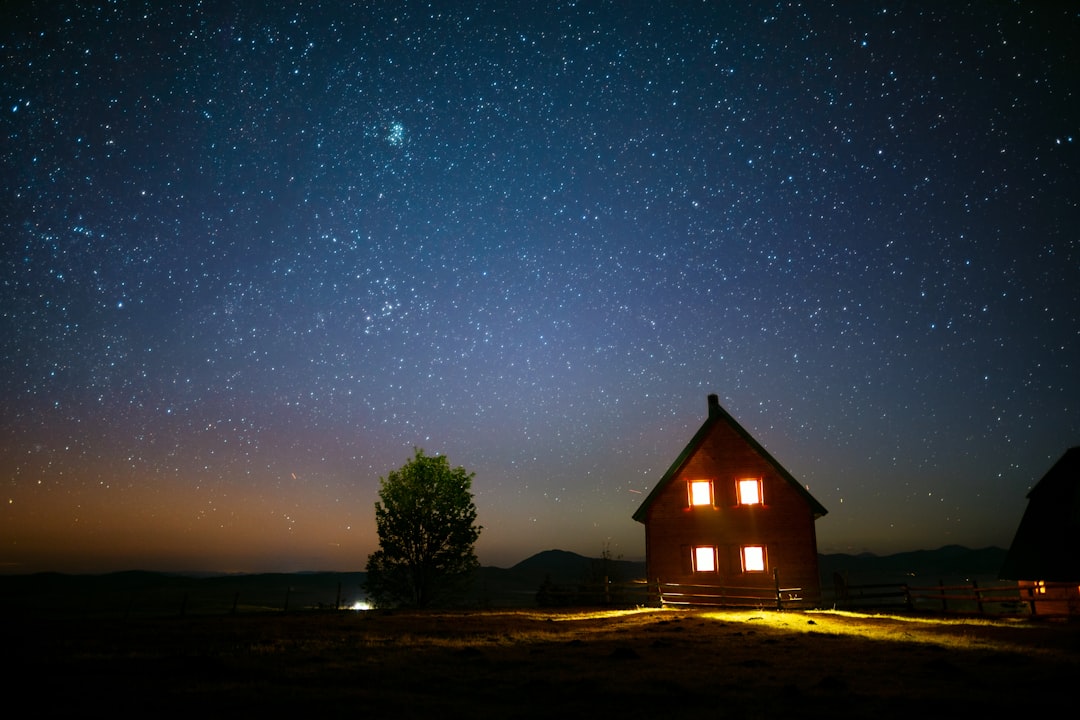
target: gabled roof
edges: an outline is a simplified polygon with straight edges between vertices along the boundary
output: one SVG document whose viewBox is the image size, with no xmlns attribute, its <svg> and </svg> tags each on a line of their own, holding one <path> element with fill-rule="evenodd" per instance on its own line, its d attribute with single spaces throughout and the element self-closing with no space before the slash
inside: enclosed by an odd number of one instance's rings
<svg viewBox="0 0 1080 720">
<path fill-rule="evenodd" d="M 633 515 L 633 519 L 643 523 L 649 507 L 679 472 L 720 422 L 726 424 L 747 442 L 755 452 L 772 466 L 781 477 L 806 498 L 815 519 L 825 515 L 828 511 L 778 462 L 729 414 L 720 406 L 718 396 L 713 393 L 707 397 L 709 411 L 707 419 Z"/>
<path fill-rule="evenodd" d="M 1028 503 L 999 575 L 1002 579 L 1058 581 L 1071 582 L 1080 581 L 1080 447 L 1074 447 L 1067 450 L 1027 495 Z"/>
</svg>

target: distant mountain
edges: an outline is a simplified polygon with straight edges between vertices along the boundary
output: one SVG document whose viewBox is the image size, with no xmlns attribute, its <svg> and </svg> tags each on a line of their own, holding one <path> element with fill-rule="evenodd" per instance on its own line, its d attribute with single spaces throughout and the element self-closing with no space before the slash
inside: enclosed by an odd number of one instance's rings
<svg viewBox="0 0 1080 720">
<path fill-rule="evenodd" d="M 598 587 L 606 576 L 611 583 L 621 583 L 643 578 L 645 573 L 645 563 L 614 559 L 590 558 L 571 552 L 553 549 L 540 552 L 509 568 L 483 567 L 478 572 L 474 587 L 472 600 L 483 604 L 498 605 L 535 605 L 537 592 L 543 587 L 563 593 L 572 593 L 583 587 Z"/>
<path fill-rule="evenodd" d="M 32 608 L 77 613 L 158 611 L 183 612 L 222 612 L 259 608 L 302 608 L 348 606 L 363 597 L 364 572 L 342 573 L 335 572 L 242 574 L 201 577 L 140 571 L 93 575 L 46 573 L 17 576 L 0 576 L 0 611 Z M 595 604 L 597 589 L 606 577 L 617 586 L 646 578 L 645 562 L 588 557 L 558 549 L 541 551 L 509 568 L 480 567 L 466 602 L 474 605 L 534 607 L 543 588 L 546 603 L 553 597 L 568 604 Z M 995 547 L 975 549 L 952 545 L 933 550 L 922 550 L 883 556 L 868 554 L 819 554 L 822 589 L 827 594 L 833 586 L 836 572 L 852 584 L 905 583 L 913 585 L 995 580 L 1008 551 Z"/>
<path fill-rule="evenodd" d="M 920 550 L 881 556 L 868 553 L 858 554 L 819 554 L 819 566 L 823 592 L 831 592 L 834 573 L 840 573 L 850 583 L 907 583 L 912 585 L 995 580 L 1008 551 L 995 547 L 972 549 L 956 545 L 948 545 L 935 550 Z M 491 605 L 535 603 L 537 592 L 545 582 L 565 591 L 584 586 L 598 584 L 606 573 L 614 584 L 644 579 L 646 571 L 644 562 L 590 558 L 567 551 L 553 549 L 540 552 L 507 569 L 485 567 L 480 570 L 477 580 L 477 600 Z"/>
<path fill-rule="evenodd" d="M 591 558 L 567 551 L 553 549 L 540 552 L 520 562 L 511 568 L 518 577 L 543 581 L 547 576 L 556 582 L 580 582 L 590 579 L 601 579 L 606 575 L 612 581 L 642 578 L 645 573 L 645 563 L 617 559 Z"/>
<path fill-rule="evenodd" d="M 870 554 L 833 554 L 819 555 L 819 566 L 823 584 L 831 584 L 834 572 L 846 576 L 849 582 L 868 583 L 879 582 L 936 583 L 941 580 L 947 581 L 977 579 L 987 580 L 996 579 L 1007 553 L 1005 549 L 994 547 L 971 549 L 956 545 L 948 545 L 935 550 L 920 550 L 881 556 Z"/>
<path fill-rule="evenodd" d="M 973 549 L 957 545 L 947 545 L 935 550 L 920 550 L 881 556 L 865 553 L 857 555 L 845 554 L 819 554 L 819 561 L 822 577 L 830 582 L 833 571 L 859 575 L 913 577 L 937 580 L 941 576 L 952 578 L 959 577 L 996 578 L 1008 550 L 996 547 Z M 602 577 L 605 573 L 603 559 L 590 558 L 566 551 L 553 549 L 540 552 L 503 571 L 507 577 L 523 583 L 536 585 L 548 578 L 557 583 L 580 582 L 588 578 Z M 626 581 L 645 578 L 645 562 L 607 560 L 606 572 L 613 581 Z"/>
</svg>

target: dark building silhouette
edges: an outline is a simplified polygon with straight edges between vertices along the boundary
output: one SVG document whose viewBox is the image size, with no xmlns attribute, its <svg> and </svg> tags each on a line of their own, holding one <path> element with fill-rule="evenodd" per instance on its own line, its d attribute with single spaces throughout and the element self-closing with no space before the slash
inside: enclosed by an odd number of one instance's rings
<svg viewBox="0 0 1080 720">
<path fill-rule="evenodd" d="M 1059 459 L 1027 495 L 1028 503 L 999 575 L 1002 579 L 1015 580 L 1020 584 L 1022 596 L 1034 601 L 1035 612 L 1059 614 L 1080 614 L 1080 447 L 1072 447 Z"/>
</svg>

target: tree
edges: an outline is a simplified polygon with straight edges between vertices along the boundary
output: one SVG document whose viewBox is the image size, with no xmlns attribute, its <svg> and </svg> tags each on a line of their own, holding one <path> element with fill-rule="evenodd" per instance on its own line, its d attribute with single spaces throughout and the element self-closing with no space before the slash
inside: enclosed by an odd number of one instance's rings
<svg viewBox="0 0 1080 720">
<path fill-rule="evenodd" d="M 398 605 L 424 607 L 449 601 L 462 592 L 479 564 L 474 551 L 474 545 L 482 529 L 476 522 L 477 512 L 471 495 L 471 483 L 474 473 L 468 473 L 462 466 L 452 469 L 446 456 L 427 457 L 421 449 L 415 449 L 415 457 L 380 481 L 379 500 L 374 506 L 380 549 L 368 556 L 366 590 L 376 605 L 382 607 Z"/>
</svg>

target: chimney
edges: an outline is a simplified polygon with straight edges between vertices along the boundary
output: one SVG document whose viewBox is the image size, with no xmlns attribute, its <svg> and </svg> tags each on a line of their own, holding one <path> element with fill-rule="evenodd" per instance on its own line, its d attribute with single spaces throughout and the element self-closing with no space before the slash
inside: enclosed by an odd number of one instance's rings
<svg viewBox="0 0 1080 720">
<path fill-rule="evenodd" d="M 708 394 L 708 416 L 711 417 L 720 410 L 719 400 L 718 395 L 714 394 Z"/>
</svg>

